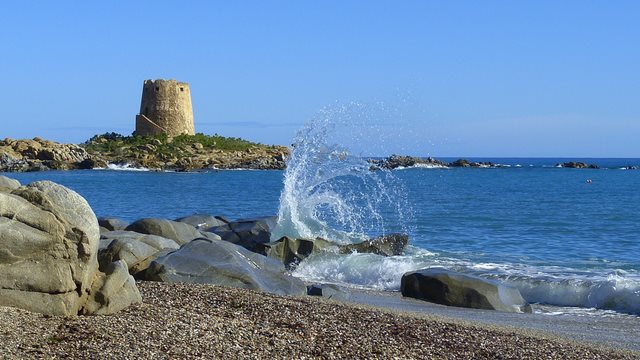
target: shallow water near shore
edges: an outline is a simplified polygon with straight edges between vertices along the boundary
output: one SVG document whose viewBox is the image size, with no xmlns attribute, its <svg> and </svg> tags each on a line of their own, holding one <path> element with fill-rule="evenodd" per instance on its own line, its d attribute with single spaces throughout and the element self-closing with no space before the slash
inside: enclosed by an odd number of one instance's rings
<svg viewBox="0 0 640 360">
<path fill-rule="evenodd" d="M 640 194 L 636 191 L 640 180 L 640 171 L 608 169 L 586 170 L 552 168 L 557 159 L 516 159 L 520 163 L 544 163 L 552 166 L 515 167 L 494 169 L 409 169 L 393 171 L 393 175 L 405 186 L 408 203 L 412 210 L 411 224 L 386 223 L 384 231 L 388 233 L 410 229 L 410 245 L 406 255 L 386 258 L 368 254 L 335 255 L 329 254 L 311 257 L 303 262 L 293 274 L 309 280 L 324 281 L 380 290 L 398 290 L 402 273 L 427 266 L 440 266 L 489 278 L 496 278 L 518 287 L 527 301 L 561 307 L 541 311 L 548 314 L 573 312 L 587 316 L 612 316 L 618 313 L 640 314 Z M 55 181 L 76 190 L 87 199 L 98 216 L 118 216 L 130 221 L 145 217 L 175 218 L 194 213 L 220 214 L 235 219 L 277 214 L 283 183 L 283 171 L 221 171 L 198 173 L 171 173 L 89 170 L 83 171 L 6 174 L 24 183 L 44 179 Z M 639 159 L 624 159 L 630 163 L 640 164 Z M 382 206 L 381 213 L 396 211 Z M 514 160 L 502 159 L 503 163 Z"/>
</svg>

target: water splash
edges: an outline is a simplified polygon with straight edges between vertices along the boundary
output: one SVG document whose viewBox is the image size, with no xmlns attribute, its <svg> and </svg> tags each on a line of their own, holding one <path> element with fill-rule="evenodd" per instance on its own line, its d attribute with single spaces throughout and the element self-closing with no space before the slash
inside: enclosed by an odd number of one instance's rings
<svg viewBox="0 0 640 360">
<path fill-rule="evenodd" d="M 277 225 L 272 234 L 272 241 L 284 236 L 309 239 L 320 237 L 341 243 L 359 242 L 373 235 L 383 235 L 390 232 L 409 232 L 407 225 L 412 214 L 403 184 L 388 171 L 372 171 L 364 153 L 356 153 L 356 149 L 379 147 L 383 143 L 375 134 L 383 132 L 382 125 L 377 122 L 371 107 L 356 102 L 324 109 L 296 135 L 284 178 L 284 188 L 281 194 Z"/>
</svg>

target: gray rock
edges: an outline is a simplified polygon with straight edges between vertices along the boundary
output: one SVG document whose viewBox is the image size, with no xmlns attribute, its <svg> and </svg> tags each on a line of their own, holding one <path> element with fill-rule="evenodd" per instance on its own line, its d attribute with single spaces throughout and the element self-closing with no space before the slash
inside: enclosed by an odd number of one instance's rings
<svg viewBox="0 0 640 360">
<path fill-rule="evenodd" d="M 179 222 L 183 222 L 189 224 L 193 226 L 199 230 L 203 230 L 208 229 L 213 227 L 222 226 L 228 223 L 226 219 L 222 217 L 203 214 L 195 214 L 193 215 L 176 219 L 175 221 Z"/>
<path fill-rule="evenodd" d="M 47 181 L 39 181 L 14 190 L 10 193 L 0 192 L 0 227 L 2 231 L 0 238 L 0 305 L 17 307 L 32 311 L 55 315 L 76 315 L 80 313 L 92 313 L 91 309 L 85 307 L 92 297 L 96 295 L 95 289 L 101 288 L 96 282 L 108 282 L 110 275 L 99 273 L 97 255 L 99 234 L 97 219 L 85 199 L 76 193 L 60 185 Z M 101 302 L 109 302 L 109 298 L 103 298 Z M 105 292 L 97 296 L 107 296 Z M 126 291 L 132 291 L 129 286 Z"/>
<path fill-rule="evenodd" d="M 193 226 L 182 222 L 178 222 L 165 219 L 151 218 L 146 218 L 137 221 L 128 226 L 125 230 L 146 234 L 155 235 L 174 240 L 181 245 L 188 243 L 194 239 L 202 237 L 204 235 Z"/>
<path fill-rule="evenodd" d="M 346 301 L 350 299 L 350 293 L 344 288 L 336 285 L 330 284 L 314 284 L 307 286 L 307 295 L 312 296 L 319 296 L 335 300 Z"/>
<path fill-rule="evenodd" d="M 402 276 L 401 283 L 401 292 L 403 296 L 415 298 L 444 305 L 481 309 L 496 310 L 508 312 L 524 312 L 531 313 L 531 307 L 522 297 L 520 293 L 516 288 L 504 285 L 496 281 L 488 280 L 473 276 L 458 273 L 439 268 L 430 268 L 407 273 Z"/>
<path fill-rule="evenodd" d="M 266 255 L 266 244 L 270 242 L 271 231 L 275 226 L 277 221 L 277 217 L 272 216 L 252 219 L 246 219 L 240 220 L 223 225 L 207 229 L 206 231 L 216 234 L 224 240 L 241 246 L 251 251 L 261 254 Z"/>
<path fill-rule="evenodd" d="M 14 179 L 4 176 L 0 175 L 0 191 L 10 191 L 18 188 L 21 186 L 20 182 Z"/>
<path fill-rule="evenodd" d="M 108 217 L 99 217 L 98 220 L 99 225 L 110 231 L 124 230 L 129 224 L 129 223 L 123 220 L 118 218 Z"/>
<path fill-rule="evenodd" d="M 282 265 L 270 258 L 251 252 L 239 246 L 220 240 L 197 239 L 183 245 L 180 249 L 153 261 L 144 274 L 145 280 L 173 282 L 205 283 L 256 290 L 283 295 L 306 295 L 306 288 L 303 282 L 286 274 Z"/>
<path fill-rule="evenodd" d="M 138 273 L 146 269 L 152 261 L 161 256 L 165 255 L 169 252 L 178 249 L 180 246 L 173 240 L 153 235 L 144 234 L 128 231 L 113 231 L 102 234 L 100 242 L 107 244 L 103 249 L 99 250 L 98 258 L 101 271 L 114 261 L 122 260 L 126 263 L 129 273 L 134 276 Z"/>
<path fill-rule="evenodd" d="M 122 260 L 109 264 L 106 268 L 104 274 L 100 273 L 94 282 L 90 291 L 90 295 L 81 311 L 82 314 L 103 315 L 113 314 L 134 304 L 143 302 L 141 296 L 136 286 L 134 278 L 129 274 L 126 263 Z"/>
</svg>

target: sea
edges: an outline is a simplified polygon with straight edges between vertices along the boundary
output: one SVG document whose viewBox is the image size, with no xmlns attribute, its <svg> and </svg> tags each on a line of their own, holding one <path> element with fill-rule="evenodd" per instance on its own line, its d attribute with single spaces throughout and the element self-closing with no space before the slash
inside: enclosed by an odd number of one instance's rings
<svg viewBox="0 0 640 360">
<path fill-rule="evenodd" d="M 85 197 L 98 217 L 118 217 L 128 221 L 149 217 L 173 219 L 193 214 L 222 215 L 233 220 L 278 215 L 278 223 L 272 234 L 273 241 L 283 235 L 311 239 L 319 237 L 342 243 L 350 243 L 390 233 L 409 234 L 409 246 L 402 256 L 385 257 L 372 254 L 349 254 L 321 253 L 303 260 L 293 271 L 293 275 L 311 281 L 318 281 L 365 289 L 399 292 L 401 276 L 406 272 L 429 267 L 440 267 L 501 282 L 517 287 L 536 312 L 550 314 L 570 313 L 587 316 L 640 316 L 640 170 L 629 169 L 640 166 L 640 158 L 468 158 L 473 161 L 488 161 L 501 166 L 486 168 L 441 168 L 415 167 L 390 170 L 372 170 L 365 157 L 352 155 L 347 144 L 333 143 L 327 121 L 308 125 L 296 135 L 286 170 L 215 170 L 195 172 L 160 172 L 114 166 L 104 169 L 3 174 L 26 184 L 38 180 L 50 180 L 68 187 Z M 599 165 L 600 169 L 577 169 L 556 167 L 567 160 Z"/>
</svg>

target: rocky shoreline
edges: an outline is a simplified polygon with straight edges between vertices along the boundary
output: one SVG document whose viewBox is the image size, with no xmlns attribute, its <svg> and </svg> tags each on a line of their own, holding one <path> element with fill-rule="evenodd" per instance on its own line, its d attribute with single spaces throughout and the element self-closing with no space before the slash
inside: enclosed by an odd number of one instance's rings
<svg viewBox="0 0 640 360">
<path fill-rule="evenodd" d="M 235 146 L 216 146 L 215 142 L 205 143 L 213 138 L 228 140 L 230 138 L 199 136 L 183 136 L 175 138 L 163 137 L 125 137 L 117 135 L 106 134 L 97 136 L 80 145 L 59 143 L 38 138 L 17 140 L 9 139 L 0 140 L 0 172 L 21 172 L 55 170 L 70 170 L 106 168 L 110 165 L 144 168 L 157 171 L 188 171 L 226 169 L 239 169 L 280 170 L 285 168 L 285 161 L 290 151 L 284 146 L 270 146 L 252 143 L 238 139 L 232 139 Z"/>
<path fill-rule="evenodd" d="M 155 171 L 201 171 L 226 169 L 284 170 L 290 151 L 287 147 L 276 145 L 271 146 L 254 143 L 239 139 L 203 135 L 171 137 L 162 136 L 150 137 L 127 137 L 112 133 L 95 136 L 83 144 L 63 144 L 38 138 L 17 140 L 9 139 L 0 140 L 0 172 L 21 172 L 55 170 L 74 170 L 116 167 L 136 169 L 147 169 Z M 447 162 L 430 157 L 425 158 L 399 155 L 392 155 L 382 159 L 367 159 L 372 170 L 384 169 L 389 170 L 414 167 L 433 168 L 500 168 L 509 166 L 491 162 L 479 162 L 463 159 Z M 575 161 L 555 164 L 557 168 L 600 169 L 598 165 Z M 624 169 L 635 170 L 638 166 L 630 165 Z"/>
<path fill-rule="evenodd" d="M 490 358 L 499 357 L 630 358 L 627 353 L 603 350 L 469 325 L 459 325 L 345 304 L 353 295 L 352 290 L 331 284 L 307 283 L 291 275 L 290 270 L 306 257 L 324 252 L 345 253 L 369 253 L 384 256 L 402 255 L 409 239 L 406 235 L 392 234 L 344 245 L 323 239 L 270 238 L 276 217 L 267 217 L 232 221 L 222 216 L 194 215 L 173 220 L 145 218 L 130 223 L 114 218 L 97 218 L 85 200 L 72 190 L 48 181 L 40 181 L 24 186 L 15 180 L 0 175 L 0 322 L 0 348 L 7 357 L 48 357 L 67 356 L 83 358 L 150 356 L 168 357 L 237 356 L 249 358 L 264 357 L 390 357 Z M 532 311 L 517 289 L 499 283 L 438 268 L 427 268 L 402 275 L 401 294 L 416 301 L 468 308 L 491 310 L 523 316 Z M 108 315 L 95 320 L 80 315 Z"/>
</svg>

